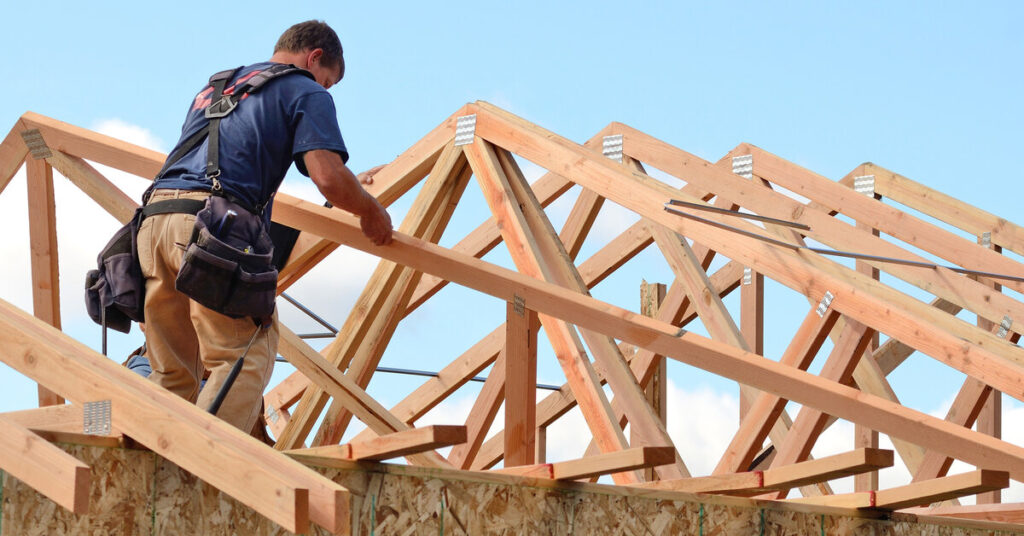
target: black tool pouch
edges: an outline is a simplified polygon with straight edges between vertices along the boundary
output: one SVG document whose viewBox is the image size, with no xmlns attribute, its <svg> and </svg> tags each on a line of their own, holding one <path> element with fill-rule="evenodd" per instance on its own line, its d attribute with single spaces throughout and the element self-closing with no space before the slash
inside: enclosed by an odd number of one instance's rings
<svg viewBox="0 0 1024 536">
<path fill-rule="evenodd" d="M 132 321 L 144 322 L 144 311 L 145 282 L 138 259 L 136 238 L 142 218 L 142 208 L 138 208 L 130 221 L 117 231 L 97 257 L 97 270 L 91 270 L 87 273 L 85 298 L 88 315 L 97 323 L 125 333 L 129 332 Z"/>
<path fill-rule="evenodd" d="M 273 246 L 262 217 L 221 196 L 214 195 L 209 197 L 204 208 L 197 214 L 194 232 L 185 252 L 182 265 L 175 282 L 176 289 L 203 305 L 217 312 L 234 317 L 268 318 L 274 311 L 278 273 L 272 262 Z M 222 229 L 227 211 L 233 211 L 236 215 L 228 230 Z"/>
</svg>

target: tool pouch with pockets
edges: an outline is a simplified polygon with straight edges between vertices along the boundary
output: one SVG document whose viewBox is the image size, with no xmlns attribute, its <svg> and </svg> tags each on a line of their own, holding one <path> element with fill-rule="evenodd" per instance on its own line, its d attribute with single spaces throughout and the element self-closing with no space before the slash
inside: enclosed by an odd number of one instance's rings
<svg viewBox="0 0 1024 536">
<path fill-rule="evenodd" d="M 143 218 L 143 209 L 139 207 L 133 215 L 130 221 L 117 231 L 105 247 L 100 252 L 97 259 L 97 269 L 86 272 L 85 297 L 87 311 L 90 317 L 97 323 L 124 333 L 129 332 L 132 321 L 144 322 L 144 312 L 145 281 L 138 260 L 136 239 L 139 226 Z"/>
<path fill-rule="evenodd" d="M 262 217 L 251 212 L 222 196 L 212 195 L 207 199 L 205 207 L 197 213 L 193 234 L 184 254 L 183 261 L 175 282 L 176 289 L 208 308 L 228 316 L 262 318 L 270 317 L 274 311 L 278 271 L 272 264 L 273 246 Z M 228 226 L 222 225 L 229 210 L 235 213 L 234 221 Z"/>
</svg>

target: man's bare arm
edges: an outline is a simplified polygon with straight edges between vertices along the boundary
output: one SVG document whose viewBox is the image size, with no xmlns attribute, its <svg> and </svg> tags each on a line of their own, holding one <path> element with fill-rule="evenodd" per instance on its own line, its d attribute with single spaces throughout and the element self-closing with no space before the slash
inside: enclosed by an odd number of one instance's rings
<svg viewBox="0 0 1024 536">
<path fill-rule="evenodd" d="M 376 199 L 362 188 L 360 181 L 342 161 L 337 153 L 327 150 L 314 150 L 304 153 L 303 158 L 310 177 L 319 190 L 332 205 L 352 213 L 360 217 L 362 231 L 374 244 L 385 245 L 391 242 L 392 223 L 387 212 Z"/>
</svg>

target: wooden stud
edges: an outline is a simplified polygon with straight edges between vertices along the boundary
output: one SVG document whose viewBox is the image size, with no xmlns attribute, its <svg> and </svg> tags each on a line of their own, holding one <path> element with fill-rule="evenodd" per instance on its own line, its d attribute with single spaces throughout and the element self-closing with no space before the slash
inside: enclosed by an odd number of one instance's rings
<svg viewBox="0 0 1024 536">
<path fill-rule="evenodd" d="M 854 424 L 854 448 L 877 448 L 879 444 L 879 436 L 878 432 L 858 424 Z M 878 489 L 878 471 L 873 471 L 854 475 L 854 491 L 873 491 Z M 881 275 L 876 267 L 858 259 L 855 263 L 855 270 L 877 281 Z M 872 354 L 879 348 L 879 335 L 877 331 L 871 338 L 868 348 L 868 353 Z M 856 228 L 869 232 L 875 236 L 880 236 L 879 231 L 868 224 L 857 221 Z M 866 353 L 861 360 L 874 359 Z M 880 200 L 880 196 L 873 194 L 873 199 Z M 862 364 L 858 363 L 857 368 Z"/>
<path fill-rule="evenodd" d="M 536 463 L 536 393 L 537 371 L 537 336 L 540 326 L 536 313 L 520 302 L 507 303 L 506 324 L 506 339 L 504 366 L 505 370 L 505 414 L 505 455 L 505 466 L 528 465 Z"/>
<path fill-rule="evenodd" d="M 740 331 L 747 346 L 753 353 L 764 355 L 764 276 L 752 270 L 749 284 L 745 278 L 743 283 L 740 287 L 741 291 L 740 298 Z M 740 418 L 741 422 L 749 409 L 749 403 L 741 396 L 740 403 Z"/>
<path fill-rule="evenodd" d="M 87 465 L 20 425 L 0 415 L 0 468 L 46 496 L 62 507 L 76 514 L 86 514 L 89 510 L 89 494 L 91 479 L 91 470 Z"/>
<path fill-rule="evenodd" d="M 663 424 L 667 422 L 667 359 L 663 356 L 656 356 L 650 380 L 646 382 L 639 381 L 644 388 L 645 397 Z M 665 284 L 642 281 L 641 288 L 641 300 L 640 313 L 648 317 L 656 317 L 665 299 L 667 288 Z M 657 476 L 652 468 L 645 468 L 644 473 L 644 480 L 648 482 L 655 480 Z M 631 431 L 631 444 L 639 444 L 639 438 Z"/>
<path fill-rule="evenodd" d="M 1002 437 L 1002 393 L 993 389 L 989 394 L 977 417 L 976 426 L 978 431 L 998 438 Z M 1001 502 L 1001 490 L 995 490 L 979 494 L 976 498 L 976 504 L 992 504 Z M 997 324 L 979 316 L 976 321 L 979 328 L 990 331 L 998 330 Z M 980 246 L 1000 254 L 1002 250 L 1000 246 L 991 244 L 987 245 L 983 244 L 980 236 L 978 240 Z M 983 281 L 996 291 L 1001 291 L 1001 284 Z"/>
<path fill-rule="evenodd" d="M 26 161 L 32 284 L 33 312 L 36 317 L 61 330 L 59 276 L 56 227 L 56 215 L 53 185 L 53 175 L 51 166 L 44 161 L 31 158 Z M 41 385 L 38 388 L 38 400 L 39 406 L 57 405 L 65 403 L 63 398 Z"/>
</svg>

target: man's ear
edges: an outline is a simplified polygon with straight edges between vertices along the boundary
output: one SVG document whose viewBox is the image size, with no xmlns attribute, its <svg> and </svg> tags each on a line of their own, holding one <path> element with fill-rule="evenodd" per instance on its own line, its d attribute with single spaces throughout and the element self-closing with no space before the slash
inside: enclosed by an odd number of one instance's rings
<svg viewBox="0 0 1024 536">
<path fill-rule="evenodd" d="M 323 52 L 323 48 L 315 48 L 310 51 L 307 56 L 307 68 L 311 68 L 314 62 L 322 59 Z"/>
</svg>

